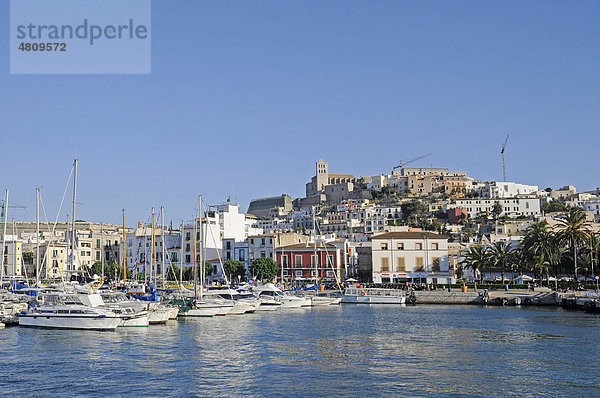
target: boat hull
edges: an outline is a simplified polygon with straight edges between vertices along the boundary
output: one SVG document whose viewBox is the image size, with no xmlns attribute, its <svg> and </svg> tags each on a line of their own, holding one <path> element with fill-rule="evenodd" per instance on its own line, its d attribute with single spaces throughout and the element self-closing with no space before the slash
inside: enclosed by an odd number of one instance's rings
<svg viewBox="0 0 600 398">
<path fill-rule="evenodd" d="M 196 307 L 189 310 L 185 313 L 185 316 L 190 317 L 212 317 L 220 314 L 221 313 L 226 314 L 226 309 L 230 309 L 232 306 L 226 306 L 218 304 L 208 303 L 198 303 Z"/>
<path fill-rule="evenodd" d="M 315 297 L 311 297 L 311 305 L 314 306 L 321 306 L 336 305 L 340 303 L 342 298 L 338 297 L 323 297 L 317 296 Z"/>
<path fill-rule="evenodd" d="M 282 308 L 301 308 L 301 307 L 310 305 L 307 300 L 299 297 L 298 298 L 294 297 L 284 297 L 280 298 Z"/>
<path fill-rule="evenodd" d="M 118 317 L 96 316 L 78 316 L 45 314 L 40 315 L 35 314 L 33 315 L 21 315 L 19 318 L 19 326 L 24 327 L 29 327 L 55 329 L 70 329 L 93 330 L 115 330 L 122 320 Z"/>
<path fill-rule="evenodd" d="M 122 317 L 120 322 L 119 327 L 149 327 L 149 317 L 148 313 L 144 313 L 129 317 Z"/>
<path fill-rule="evenodd" d="M 149 324 L 153 325 L 156 324 L 164 324 L 169 320 L 170 312 L 170 308 L 158 307 L 156 308 L 151 308 L 149 311 Z"/>
<path fill-rule="evenodd" d="M 341 301 L 342 303 L 357 304 L 405 304 L 406 297 L 394 296 L 372 296 L 350 295 L 344 295 Z"/>
</svg>

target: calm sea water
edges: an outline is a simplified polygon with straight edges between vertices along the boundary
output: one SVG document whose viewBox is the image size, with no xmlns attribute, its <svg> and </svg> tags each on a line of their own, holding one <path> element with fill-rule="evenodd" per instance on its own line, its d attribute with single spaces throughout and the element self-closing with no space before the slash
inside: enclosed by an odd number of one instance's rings
<svg viewBox="0 0 600 398">
<path fill-rule="evenodd" d="M 421 306 L 410 307 L 342 305 L 328 308 L 293 310 L 237 316 L 172 321 L 167 325 L 136 329 L 121 328 L 114 332 L 67 331 L 14 328 L 0 330 L 0 394 L 20 396 L 397 396 L 600 396 L 600 316 L 554 309 L 530 309 L 466 306 Z"/>
</svg>

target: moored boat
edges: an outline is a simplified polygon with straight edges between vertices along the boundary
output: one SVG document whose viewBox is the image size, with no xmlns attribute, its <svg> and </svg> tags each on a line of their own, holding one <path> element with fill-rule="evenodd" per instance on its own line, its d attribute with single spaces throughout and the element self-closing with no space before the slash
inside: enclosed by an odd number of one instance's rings
<svg viewBox="0 0 600 398">
<path fill-rule="evenodd" d="M 19 325 L 25 327 L 69 329 L 102 330 L 115 330 L 120 323 L 120 317 L 112 311 L 105 309 L 86 306 L 75 296 L 48 295 L 44 300 L 43 304 L 39 306 L 31 307 L 27 312 L 19 314 Z"/>
<path fill-rule="evenodd" d="M 347 287 L 341 300 L 342 303 L 363 304 L 404 304 L 406 301 L 406 292 L 402 290 L 377 288 Z"/>
</svg>

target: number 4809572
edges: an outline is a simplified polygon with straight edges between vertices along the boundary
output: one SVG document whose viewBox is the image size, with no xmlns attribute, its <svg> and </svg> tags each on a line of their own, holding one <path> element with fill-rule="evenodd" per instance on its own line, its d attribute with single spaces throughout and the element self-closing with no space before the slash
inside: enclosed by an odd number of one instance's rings
<svg viewBox="0 0 600 398">
<path fill-rule="evenodd" d="M 27 43 L 23 42 L 19 45 L 18 49 L 22 51 L 61 51 L 66 52 L 66 43 Z"/>
</svg>

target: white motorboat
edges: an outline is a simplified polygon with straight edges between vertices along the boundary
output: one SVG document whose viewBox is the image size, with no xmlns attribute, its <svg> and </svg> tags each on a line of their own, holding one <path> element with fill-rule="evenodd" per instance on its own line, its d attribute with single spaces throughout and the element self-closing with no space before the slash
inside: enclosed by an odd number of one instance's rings
<svg viewBox="0 0 600 398">
<path fill-rule="evenodd" d="M 250 301 L 242 298 L 239 293 L 235 290 L 231 289 L 216 289 L 214 290 L 209 290 L 204 294 L 204 298 L 212 297 L 216 297 L 222 299 L 226 303 L 231 303 L 232 307 L 227 313 L 227 315 L 241 315 L 247 312 L 255 310 L 254 304 Z"/>
<path fill-rule="evenodd" d="M 406 301 L 406 292 L 402 290 L 377 288 L 347 287 L 342 298 L 341 303 L 366 304 L 404 304 Z"/>
<path fill-rule="evenodd" d="M 223 299 L 218 301 L 198 301 L 193 305 L 191 309 L 184 313 L 184 316 L 193 317 L 210 317 L 222 314 L 222 315 L 226 315 L 229 310 L 234 307 L 232 303 L 226 303 Z"/>
<path fill-rule="evenodd" d="M 38 307 L 32 307 L 25 313 L 19 314 L 19 325 L 25 327 L 51 328 L 68 329 L 101 330 L 114 330 L 120 324 L 121 320 L 119 316 L 110 310 L 85 306 L 77 296 L 73 295 L 62 296 L 58 295 L 49 295 L 44 298 L 44 303 Z"/>
<path fill-rule="evenodd" d="M 100 294 L 103 302 L 99 307 L 111 310 L 121 318 L 121 322 L 119 326 L 124 327 L 145 327 L 149 326 L 149 312 L 145 308 L 143 304 L 139 302 L 129 300 L 123 293 L 115 292 L 108 292 Z"/>
<path fill-rule="evenodd" d="M 322 306 L 335 305 L 340 304 L 341 300 L 342 302 L 342 297 L 338 297 L 327 295 L 323 295 L 319 294 L 317 295 L 308 297 L 306 298 L 310 300 L 311 306 Z"/>
<path fill-rule="evenodd" d="M 282 305 L 281 301 L 280 301 L 273 297 L 269 296 L 264 296 L 259 298 L 260 304 L 257 308 L 256 311 L 274 311 L 281 307 Z"/>
<path fill-rule="evenodd" d="M 281 302 L 281 308 L 300 308 L 309 305 L 309 303 L 307 299 L 303 297 L 288 295 L 283 292 L 277 287 L 274 284 L 270 283 L 265 285 L 254 287 L 254 294 L 260 298 L 271 297 Z"/>
</svg>

